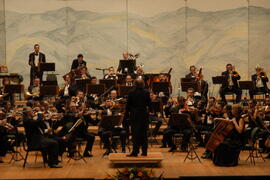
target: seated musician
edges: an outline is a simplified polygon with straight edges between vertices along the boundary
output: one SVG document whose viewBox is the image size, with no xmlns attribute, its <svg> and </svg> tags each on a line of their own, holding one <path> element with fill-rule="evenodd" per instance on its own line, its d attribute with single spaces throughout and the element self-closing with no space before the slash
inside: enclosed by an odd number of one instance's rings
<svg viewBox="0 0 270 180">
<path fill-rule="evenodd" d="M 108 72 L 109 70 L 108 74 L 105 75 L 104 78 L 105 79 L 117 80 L 118 78 L 118 77 L 115 72 L 113 67 L 109 67 Z"/>
<path fill-rule="evenodd" d="M 117 100 L 117 90 L 113 89 L 115 90 L 111 90 L 109 95 L 109 99 L 113 101 L 115 102 L 113 103 L 119 104 L 119 102 Z"/>
<path fill-rule="evenodd" d="M 126 86 L 133 86 L 134 85 L 133 81 L 132 76 L 128 74 L 125 79 L 124 84 Z"/>
<path fill-rule="evenodd" d="M 64 86 L 60 91 L 59 93 L 60 97 L 64 97 L 68 98 L 76 95 L 76 87 L 74 83 L 73 83 L 70 75 L 66 75 L 65 77 L 64 75 Z"/>
<path fill-rule="evenodd" d="M 204 144 L 208 144 L 207 143 L 210 137 L 212 132 L 214 129 L 214 118 L 219 118 L 223 117 L 222 111 L 222 107 L 221 106 L 217 104 L 216 99 L 215 97 L 209 97 L 208 103 L 205 110 L 206 112 L 205 111 L 204 121 L 202 129 L 203 130 L 208 132 L 206 135 L 205 133 Z M 207 150 L 203 153 L 202 158 L 205 159 L 210 159 L 212 158 L 212 154 L 211 151 Z"/>
<path fill-rule="evenodd" d="M 187 147 L 192 133 L 192 129 L 190 128 L 188 128 L 176 127 L 173 122 L 172 115 L 175 114 L 182 113 L 186 111 L 185 105 L 186 103 L 186 101 L 184 97 L 181 96 L 177 98 L 177 104 L 176 106 L 171 108 L 170 113 L 171 113 L 168 125 L 168 128 L 164 130 L 163 135 L 162 144 L 161 148 L 167 147 L 167 145 L 172 148 L 168 151 L 171 152 L 173 152 L 177 150 L 177 148 L 174 142 L 173 141 L 173 136 L 175 133 L 182 132 L 183 134 L 183 141 L 181 147 L 181 152 L 187 152 Z"/>
<path fill-rule="evenodd" d="M 33 82 L 33 85 L 29 86 L 28 90 L 29 92 L 30 93 L 34 96 L 38 96 L 36 97 L 40 96 L 40 85 L 41 83 L 39 78 L 37 77 L 36 77 Z"/>
<path fill-rule="evenodd" d="M 128 74 L 134 74 L 134 72 L 136 69 L 136 61 L 133 66 L 129 67 L 124 67 L 123 64 L 122 65 L 120 60 L 117 70 L 117 73 Z M 127 52 L 125 52 L 121 55 L 123 55 L 123 59 L 121 60 L 128 60 L 126 61 L 131 60 L 133 59 L 129 59 L 129 53 Z"/>
<path fill-rule="evenodd" d="M 149 84 L 145 83 L 148 81 L 148 77 L 144 75 L 144 71 L 142 67 L 143 66 L 138 66 L 136 71 L 135 72 L 134 76 L 133 74 L 133 79 L 135 79 L 139 78 L 143 80 L 144 80 L 145 84 L 145 88 L 149 88 L 146 86 Z"/>
<path fill-rule="evenodd" d="M 150 110 L 149 119 L 150 123 L 155 124 L 155 126 L 152 133 L 154 137 L 155 136 L 158 135 L 160 127 L 161 127 L 162 123 L 163 123 L 161 114 L 163 110 L 162 109 L 162 101 L 158 96 L 153 93 L 150 93 L 150 97 L 152 105 L 150 108 Z M 158 109 L 156 109 L 154 103 L 157 103 L 158 107 Z"/>
<path fill-rule="evenodd" d="M 80 73 L 78 73 L 75 77 L 75 79 L 91 79 L 91 77 L 88 71 L 86 66 L 84 66 L 80 68 Z"/>
<path fill-rule="evenodd" d="M 242 108 L 239 104 L 234 104 L 232 107 L 232 117 L 226 118 L 215 118 L 215 120 L 228 121 L 233 124 L 233 129 L 229 135 L 229 136 L 225 137 L 225 139 L 216 149 L 214 153 L 214 156 L 213 161 L 215 165 L 222 166 L 234 166 L 238 165 L 239 155 L 241 150 L 243 146 L 243 138 L 244 140 L 243 134 L 245 130 L 245 121 L 243 117 L 241 117 L 242 113 Z"/>
<path fill-rule="evenodd" d="M 97 79 L 94 75 L 92 78 L 91 76 L 91 82 L 89 83 L 93 84 L 97 84 Z"/>
<path fill-rule="evenodd" d="M 238 83 L 238 79 L 239 81 L 241 77 L 240 76 L 234 69 L 235 68 L 231 65 L 233 64 L 227 64 L 226 67 L 226 71 L 222 72 L 222 76 L 226 77 L 227 80 L 225 84 L 224 82 L 221 87 L 219 92 L 222 99 L 223 103 L 227 104 L 226 98 L 225 97 L 226 93 L 230 92 L 234 92 L 232 93 L 236 94 L 236 103 L 239 103 L 241 101 L 241 97 L 242 93 L 241 89 L 239 89 Z"/>
<path fill-rule="evenodd" d="M 78 54 L 77 59 L 74 59 L 72 63 L 71 70 L 71 71 L 75 71 L 82 67 L 86 67 L 86 61 L 83 60 L 83 55 L 82 54 Z"/>
<path fill-rule="evenodd" d="M 9 149 L 10 143 L 8 141 L 8 131 L 12 129 L 12 126 L 7 125 L 7 120 L 5 116 L 5 114 L 1 109 L 0 112 L 0 163 L 4 163 L 3 158 L 4 158 L 6 154 Z"/>
<path fill-rule="evenodd" d="M 63 138 L 66 139 L 68 145 L 69 157 L 73 157 L 74 156 L 74 152 L 73 150 L 77 147 L 74 147 L 74 143 L 76 140 L 76 138 L 82 138 L 87 141 L 87 142 L 83 155 L 85 157 L 92 157 L 93 155 L 91 154 L 94 141 L 95 141 L 95 136 L 91 133 L 88 132 L 88 124 L 83 116 L 83 111 L 79 111 L 79 107 L 73 102 L 72 101 L 69 105 L 69 109 L 67 111 L 64 116 L 58 124 L 58 126 L 54 127 L 58 129 L 59 126 L 62 126 L 58 133 L 58 136 Z M 71 128 L 80 118 L 84 121 L 72 131 L 70 133 L 69 131 Z"/>
<path fill-rule="evenodd" d="M 253 87 L 254 85 L 253 89 L 249 90 L 250 98 L 253 99 L 254 94 L 259 93 L 257 92 L 262 92 L 267 96 L 269 96 L 269 90 L 267 86 L 268 81 L 269 81 L 267 76 L 265 72 L 264 72 L 262 67 L 256 66 L 255 71 L 256 69 L 256 73 L 251 76 L 252 81 L 253 83 Z"/>
<path fill-rule="evenodd" d="M 4 93 L 2 97 L 1 99 L 0 97 L 0 100 L 6 101 L 10 101 L 13 105 L 15 101 L 14 98 L 14 97 L 12 93 L 8 92 L 9 93 Z M 11 82 L 9 78 L 5 78 L 2 80 L 3 88 L 4 89 L 6 88 L 4 87 L 11 84 Z"/>
<path fill-rule="evenodd" d="M 47 161 L 49 166 L 52 168 L 60 168 L 63 167 L 59 165 L 58 162 L 59 145 L 58 142 L 52 139 L 45 136 L 44 133 L 41 123 L 42 123 L 42 116 L 39 115 L 34 117 L 33 110 L 29 107 L 25 107 L 24 110 L 23 121 L 27 139 L 28 147 L 30 146 L 33 148 L 40 148 L 44 149 L 43 157 L 44 157 L 45 162 Z M 47 160 L 47 156 L 48 154 L 48 158 Z"/>
<path fill-rule="evenodd" d="M 106 150 L 106 152 L 102 155 L 104 156 L 108 155 L 112 152 L 112 148 L 115 149 L 116 149 L 116 142 L 111 142 L 110 138 L 113 136 L 120 136 L 122 151 L 124 154 L 126 145 L 127 131 L 123 128 L 122 124 L 121 126 L 115 127 L 112 129 L 107 129 L 104 127 L 99 126 L 99 134 L 103 143 L 104 143 L 104 147 Z M 103 109 L 102 111 L 102 115 L 109 115 L 107 116 L 114 115 L 119 115 L 119 110 L 115 105 L 114 101 L 107 99 L 103 105 L 101 105 Z"/>
</svg>

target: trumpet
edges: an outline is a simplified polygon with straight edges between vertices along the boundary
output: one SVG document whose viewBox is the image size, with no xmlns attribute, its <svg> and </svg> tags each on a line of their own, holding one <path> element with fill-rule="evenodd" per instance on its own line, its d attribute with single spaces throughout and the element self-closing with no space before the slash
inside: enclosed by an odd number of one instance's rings
<svg viewBox="0 0 270 180">
<path fill-rule="evenodd" d="M 262 78 L 266 78 L 267 76 L 265 72 L 263 71 L 261 72 L 260 73 L 260 77 Z"/>
<path fill-rule="evenodd" d="M 239 75 L 237 71 L 236 71 L 234 66 L 233 65 L 232 74 L 235 78 L 236 77 Z"/>
</svg>

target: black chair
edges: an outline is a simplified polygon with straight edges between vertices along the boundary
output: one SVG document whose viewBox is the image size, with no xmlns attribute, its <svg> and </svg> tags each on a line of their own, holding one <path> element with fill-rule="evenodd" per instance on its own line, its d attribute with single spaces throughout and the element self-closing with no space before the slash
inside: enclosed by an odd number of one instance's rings
<svg viewBox="0 0 270 180">
<path fill-rule="evenodd" d="M 260 140 L 259 134 L 261 130 L 259 127 L 254 127 L 256 128 L 252 129 L 249 143 L 245 145 L 245 148 L 248 149 L 249 153 L 248 158 L 246 160 L 247 162 L 250 158 L 250 162 L 254 165 L 255 165 L 255 159 L 259 159 L 260 157 L 265 163 L 265 160 L 262 155 L 258 148 L 258 144 L 259 138 Z"/>
<path fill-rule="evenodd" d="M 44 153 L 42 153 L 46 150 L 44 148 L 38 147 L 39 148 L 35 147 L 32 147 L 31 144 L 32 144 L 30 140 L 32 138 L 28 138 L 30 137 L 30 133 L 28 132 L 26 127 L 24 127 L 25 131 L 26 139 L 26 144 L 24 141 L 23 145 L 24 149 L 26 152 L 26 154 L 24 160 L 23 168 L 25 168 L 25 164 L 26 165 L 29 152 L 36 152 L 35 156 L 36 154 L 35 163 L 37 158 L 38 152 L 41 152 L 43 156 Z M 43 164 L 45 168 L 46 166 L 46 161 L 44 155 L 43 157 Z"/>
<path fill-rule="evenodd" d="M 86 161 L 81 153 L 82 149 L 82 147 L 84 139 L 82 138 L 77 138 L 75 139 L 76 149 L 73 151 L 74 155 L 72 156 L 70 156 L 67 162 L 69 163 L 71 159 L 75 160 L 75 161 L 79 160 L 83 160 L 86 164 L 88 162 Z"/>
</svg>

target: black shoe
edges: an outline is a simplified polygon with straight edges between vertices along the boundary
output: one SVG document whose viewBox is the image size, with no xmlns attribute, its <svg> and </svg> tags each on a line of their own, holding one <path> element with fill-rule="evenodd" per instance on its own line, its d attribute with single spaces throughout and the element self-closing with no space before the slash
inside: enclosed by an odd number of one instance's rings
<svg viewBox="0 0 270 180">
<path fill-rule="evenodd" d="M 206 159 L 212 159 L 212 153 L 210 152 L 206 152 L 208 153 L 204 153 L 201 157 L 201 158 Z"/>
<path fill-rule="evenodd" d="M 167 152 L 175 152 L 177 148 L 175 147 L 177 146 L 172 146 L 170 150 Z"/>
<path fill-rule="evenodd" d="M 93 155 L 87 152 L 84 152 L 83 155 L 83 157 L 93 157 Z"/>
<path fill-rule="evenodd" d="M 142 153 L 141 156 L 147 156 L 147 153 Z"/>
<path fill-rule="evenodd" d="M 57 164 L 53 164 L 48 166 L 51 168 L 63 168 L 61 165 Z"/>
<path fill-rule="evenodd" d="M 137 154 L 132 152 L 131 154 L 127 155 L 127 157 L 137 157 L 139 155 Z"/>
<path fill-rule="evenodd" d="M 161 148 L 167 148 L 167 146 L 163 144 L 163 145 L 159 147 Z"/>
</svg>

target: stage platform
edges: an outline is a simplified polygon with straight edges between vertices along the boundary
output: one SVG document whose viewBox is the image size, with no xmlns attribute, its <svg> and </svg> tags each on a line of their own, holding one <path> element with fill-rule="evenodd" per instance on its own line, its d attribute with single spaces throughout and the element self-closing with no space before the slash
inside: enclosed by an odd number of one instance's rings
<svg viewBox="0 0 270 180">
<path fill-rule="evenodd" d="M 129 157 L 126 156 L 129 154 L 125 153 L 111 153 L 108 158 L 111 162 L 111 163 L 116 164 L 159 164 L 164 158 L 161 152 L 149 152 L 147 156 Z"/>
<path fill-rule="evenodd" d="M 90 178 L 101 179 L 108 177 L 108 174 L 115 175 L 118 168 L 114 167 L 108 157 L 102 157 L 105 150 L 100 148 L 99 145 L 94 145 L 93 152 L 94 157 L 90 158 L 86 158 L 87 163 L 81 160 L 77 161 L 72 160 L 68 163 L 68 159 L 64 153 L 64 155 L 62 164 L 64 168 L 58 169 L 43 168 L 42 157 L 39 155 L 35 164 L 35 153 L 30 153 L 26 167 L 22 169 L 23 161 L 19 161 L 11 164 L 8 163 L 11 157 L 9 153 L 4 159 L 4 163 L 0 164 L 0 179 L 55 179 L 60 178 L 67 179 L 65 178 L 78 179 L 86 179 Z M 168 178 L 178 178 L 180 177 L 188 179 L 192 177 L 195 179 L 199 177 L 230 176 L 238 177 L 247 176 L 270 176 L 270 160 L 266 158 L 266 163 L 261 160 L 257 160 L 255 165 L 245 161 L 248 156 L 248 151 L 241 151 L 239 165 L 235 167 L 218 167 L 214 165 L 211 160 L 207 160 L 201 159 L 202 163 L 199 163 L 198 160 L 190 161 L 192 160 L 183 161 L 187 153 L 180 152 L 170 153 L 168 152 L 169 148 L 159 148 L 160 145 L 149 146 L 149 155 L 152 153 L 160 152 L 164 158 L 158 167 L 147 167 L 152 168 L 156 176 L 163 174 L 163 177 Z M 200 157 L 205 149 L 202 148 L 195 149 Z M 126 163 L 123 167 L 134 167 L 132 164 Z M 216 177 L 220 180 L 225 178 Z M 23 156 L 26 153 L 22 150 Z M 265 157 L 267 154 L 263 154 Z M 144 168 L 144 165 L 140 166 Z"/>
</svg>

